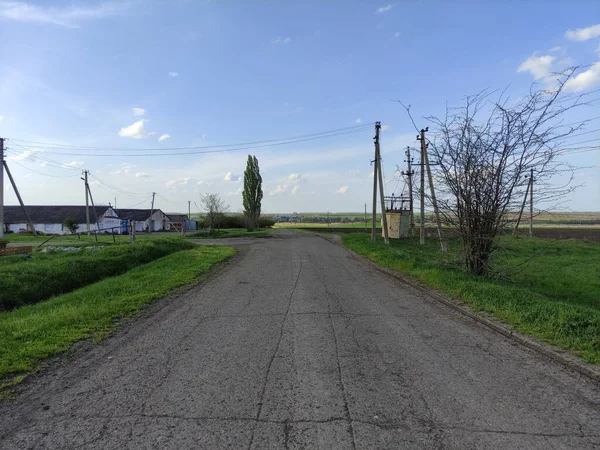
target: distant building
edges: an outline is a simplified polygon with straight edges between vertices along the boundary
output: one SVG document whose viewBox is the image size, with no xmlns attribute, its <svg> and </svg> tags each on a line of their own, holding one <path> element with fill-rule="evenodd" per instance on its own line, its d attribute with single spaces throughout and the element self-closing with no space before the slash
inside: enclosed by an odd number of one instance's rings
<svg viewBox="0 0 600 450">
<path fill-rule="evenodd" d="M 189 220 L 187 214 L 171 213 L 165 213 L 169 219 L 171 227 L 179 231 L 184 227 L 186 231 L 196 231 L 196 222 L 192 220 Z"/>
<path fill-rule="evenodd" d="M 47 205 L 42 206 L 25 206 L 26 210 L 30 217 L 36 231 L 48 234 L 68 234 L 69 230 L 63 226 L 63 221 L 67 218 L 73 218 L 79 226 L 78 232 L 87 232 L 86 211 L 86 207 L 82 206 L 62 205 L 64 206 Z M 121 226 L 121 220 L 117 215 L 114 209 L 109 206 L 97 206 L 94 208 L 90 206 L 90 217 L 91 231 L 96 231 L 97 228 L 100 232 L 118 233 Z M 5 231 L 13 232 L 17 233 L 21 231 L 31 231 L 25 214 L 20 206 L 4 206 L 4 213 Z M 96 216 L 98 221 L 98 228 L 96 224 Z"/>
<path fill-rule="evenodd" d="M 121 219 L 124 230 L 123 234 L 127 234 L 127 227 L 131 221 L 135 221 L 135 227 L 137 232 L 147 231 L 152 225 L 152 231 L 168 231 L 171 227 L 169 217 L 159 209 L 154 210 L 151 219 L 150 216 L 152 211 L 149 209 L 122 209 L 120 208 L 115 211 L 120 219 Z"/>
</svg>

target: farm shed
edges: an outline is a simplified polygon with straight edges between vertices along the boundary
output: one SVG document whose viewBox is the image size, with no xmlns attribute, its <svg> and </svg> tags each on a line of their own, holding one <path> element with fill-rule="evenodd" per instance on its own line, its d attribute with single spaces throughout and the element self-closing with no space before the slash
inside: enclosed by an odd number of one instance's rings
<svg viewBox="0 0 600 450">
<path fill-rule="evenodd" d="M 70 205 L 46 205 L 32 206 L 34 205 L 25 207 L 32 221 L 36 231 L 48 234 L 69 234 L 69 230 L 63 226 L 63 221 L 68 217 L 74 218 L 79 227 L 78 232 L 87 232 L 86 217 L 86 210 L 85 206 Z M 96 206 L 94 215 L 94 208 L 90 206 L 90 217 L 91 231 L 96 231 L 96 225 L 95 221 L 97 215 L 99 230 L 101 232 L 119 232 L 120 220 L 111 206 Z M 13 232 L 17 233 L 21 231 L 31 231 L 28 225 L 26 216 L 20 206 L 4 206 L 4 211 L 5 231 Z"/>
<path fill-rule="evenodd" d="M 196 222 L 189 220 L 187 214 L 171 213 L 166 213 L 170 221 L 171 226 L 177 230 L 177 231 L 181 231 L 183 225 L 186 231 L 196 231 Z"/>
<path fill-rule="evenodd" d="M 147 231 L 149 229 L 151 209 L 117 209 L 116 212 L 118 216 L 122 221 L 121 223 L 125 234 L 129 223 L 133 220 L 136 224 L 136 231 L 138 232 Z M 159 209 L 155 209 L 152 215 L 152 225 L 153 223 L 152 231 L 166 231 L 170 230 L 170 221 L 167 215 Z"/>
</svg>

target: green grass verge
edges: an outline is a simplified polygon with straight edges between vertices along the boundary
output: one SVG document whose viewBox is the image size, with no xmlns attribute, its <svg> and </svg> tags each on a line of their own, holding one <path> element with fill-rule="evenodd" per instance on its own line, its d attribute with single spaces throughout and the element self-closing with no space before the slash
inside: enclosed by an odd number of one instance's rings
<svg viewBox="0 0 600 450">
<path fill-rule="evenodd" d="M 144 307 L 154 300 L 181 286 L 196 282 L 214 265 L 236 254 L 232 248 L 223 246 L 197 246 L 192 249 L 178 252 L 131 270 L 125 274 L 105 280 L 49 300 L 0 314 L 0 380 L 4 380 L 4 388 L 23 379 L 23 374 L 35 371 L 39 361 L 69 349 L 77 341 L 88 338 L 100 339 L 115 329 L 118 319 L 136 317 Z"/>
<path fill-rule="evenodd" d="M 63 294 L 111 276 L 122 274 L 133 268 L 180 250 L 193 248 L 193 244 L 182 239 L 160 239 L 137 242 L 133 245 L 129 244 L 108 246 L 97 248 L 85 248 L 75 252 L 51 251 L 46 253 L 36 252 L 32 254 L 0 257 L 0 310 L 6 310 L 47 299 L 54 295 Z"/>
<path fill-rule="evenodd" d="M 267 237 L 271 234 L 272 230 L 270 229 L 257 229 L 250 232 L 245 229 L 227 229 L 223 230 L 219 230 L 212 234 L 208 232 L 197 232 L 189 234 L 185 237 L 196 239 L 206 239 L 225 238 L 248 237 Z"/>
<path fill-rule="evenodd" d="M 450 240 L 449 253 L 441 254 L 434 239 L 429 239 L 424 247 L 419 246 L 418 239 L 398 241 L 392 240 L 391 245 L 385 246 L 381 240 L 372 243 L 368 236 L 360 234 L 347 234 L 342 237 L 344 245 L 378 264 L 413 277 L 425 285 L 445 293 L 468 304 L 476 311 L 486 311 L 519 331 L 560 347 L 571 350 L 588 362 L 600 365 L 600 243 L 573 241 L 548 241 L 524 237 L 505 237 L 494 258 L 494 275 L 487 277 L 476 277 L 465 271 L 462 266 L 460 256 L 460 243 L 456 240 Z"/>
</svg>

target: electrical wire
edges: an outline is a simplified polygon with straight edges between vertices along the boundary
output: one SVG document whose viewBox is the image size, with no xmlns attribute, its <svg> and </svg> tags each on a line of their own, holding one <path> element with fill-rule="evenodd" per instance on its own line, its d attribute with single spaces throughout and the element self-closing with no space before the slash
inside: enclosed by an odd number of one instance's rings
<svg viewBox="0 0 600 450">
<path fill-rule="evenodd" d="M 288 137 L 231 144 L 226 144 L 203 146 L 175 147 L 147 148 L 108 147 L 83 146 L 67 144 L 56 144 L 15 139 L 11 138 L 10 141 L 16 141 L 35 145 L 47 149 L 56 149 L 95 150 L 122 151 L 155 151 L 164 152 L 174 150 L 197 150 L 258 145 L 288 141 L 309 140 L 352 131 L 357 131 L 370 128 L 373 124 L 363 124 L 336 129 L 320 132 L 306 134 Z"/>
<path fill-rule="evenodd" d="M 143 203 L 151 200 L 152 197 L 149 197 L 133 205 L 128 206 L 124 209 L 134 208 L 132 207 L 138 206 Z M 118 211 L 118 208 L 117 209 Z"/>
<path fill-rule="evenodd" d="M 163 153 L 141 154 L 130 155 L 116 154 L 79 153 L 67 152 L 47 152 L 45 153 L 56 155 L 83 156 L 86 157 L 120 157 L 124 156 L 131 157 L 156 157 L 173 156 L 192 155 L 229 152 L 253 149 L 267 148 L 321 139 L 333 137 L 364 131 L 364 129 L 355 129 L 355 130 L 336 133 L 332 134 L 282 142 L 276 142 L 278 143 L 242 147 L 217 150 L 183 152 Z"/>
<path fill-rule="evenodd" d="M 44 173 L 30 168 L 14 160 L 11 160 L 11 164 L 15 164 L 31 172 L 45 176 L 55 178 L 64 178 L 62 179 L 68 178 L 72 178 L 80 176 L 78 175 L 60 176 Z"/>
</svg>

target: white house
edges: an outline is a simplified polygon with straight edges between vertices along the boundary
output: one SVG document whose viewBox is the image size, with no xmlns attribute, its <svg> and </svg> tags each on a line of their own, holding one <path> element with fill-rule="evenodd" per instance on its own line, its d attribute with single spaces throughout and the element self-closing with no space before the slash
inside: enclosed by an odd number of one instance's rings
<svg viewBox="0 0 600 450">
<path fill-rule="evenodd" d="M 78 225 L 78 232 L 87 232 L 86 211 L 85 206 L 62 205 L 63 206 L 44 205 L 42 206 L 25 206 L 26 210 L 30 217 L 36 231 L 48 234 L 67 234 L 71 232 L 62 224 L 66 218 L 73 218 Z M 111 206 L 98 206 L 94 208 L 89 206 L 91 231 L 96 231 L 112 233 L 119 233 L 121 229 L 121 220 Z M 20 206 L 4 206 L 4 213 L 5 231 L 11 231 L 17 233 L 23 230 L 30 231 L 26 214 Z"/>
<path fill-rule="evenodd" d="M 152 211 L 148 209 L 117 209 L 116 212 L 119 218 L 121 219 L 123 228 L 126 230 L 131 221 L 135 221 L 136 232 L 140 232 L 147 231 L 152 222 L 152 231 L 166 231 L 170 230 L 170 220 L 168 216 L 159 209 Z M 152 212 L 152 219 L 150 216 Z"/>
</svg>

